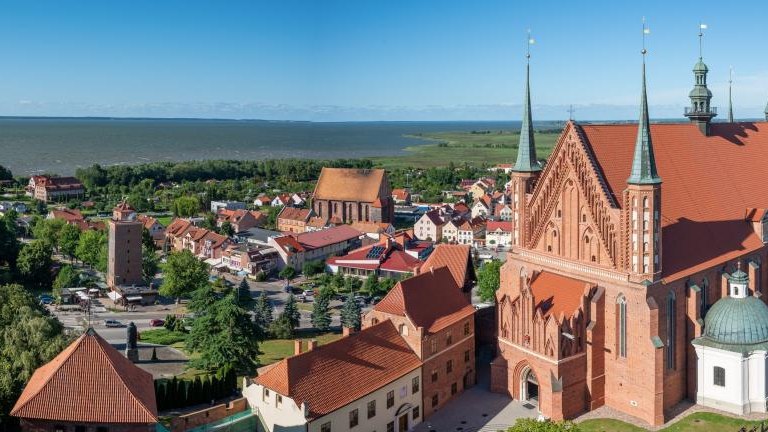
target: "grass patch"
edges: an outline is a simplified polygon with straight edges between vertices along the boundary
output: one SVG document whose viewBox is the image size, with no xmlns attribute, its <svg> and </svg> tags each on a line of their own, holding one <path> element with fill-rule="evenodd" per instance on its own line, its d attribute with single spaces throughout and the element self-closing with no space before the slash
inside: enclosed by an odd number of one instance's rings
<svg viewBox="0 0 768 432">
<path fill-rule="evenodd" d="M 749 421 L 737 418 L 725 416 L 719 414 L 703 412 L 694 413 L 671 425 L 658 432 L 704 432 L 737 431 L 742 427 L 746 427 L 748 431 L 753 426 L 760 425 L 760 421 Z M 592 419 L 579 423 L 579 426 L 583 432 L 639 432 L 647 430 L 618 420 L 610 419 Z"/>
<path fill-rule="evenodd" d="M 182 348 L 188 334 L 186 333 L 172 331 L 164 328 L 158 328 L 156 329 L 142 331 L 140 334 L 140 341 L 143 343 L 147 343 L 161 345 L 172 346 L 178 349 L 177 344 L 180 344 Z"/>
<path fill-rule="evenodd" d="M 263 366 L 279 361 L 294 354 L 294 342 L 290 339 L 275 339 L 262 342 L 259 347 L 261 353 L 259 356 L 259 363 Z M 337 333 L 325 333 L 314 336 L 301 337 L 304 339 L 316 339 L 319 345 L 324 345 L 341 338 L 341 334 Z"/>
<path fill-rule="evenodd" d="M 428 144 L 406 147 L 407 154 L 402 156 L 380 157 L 372 158 L 377 164 L 389 169 L 412 167 L 435 167 L 446 166 L 451 162 L 461 161 L 473 165 L 507 163 L 514 160 L 517 150 L 519 139 L 519 133 L 507 131 L 494 131 L 489 134 L 476 134 L 466 131 L 458 132 L 439 132 L 422 134 L 415 136 L 432 142 Z M 559 136 L 559 131 L 555 132 L 535 133 L 535 139 L 538 157 L 543 160 L 550 154 Z"/>
<path fill-rule="evenodd" d="M 168 215 L 170 216 L 161 216 L 156 218 L 159 223 L 165 227 L 166 227 L 171 223 L 174 218 L 172 215 Z"/>
</svg>

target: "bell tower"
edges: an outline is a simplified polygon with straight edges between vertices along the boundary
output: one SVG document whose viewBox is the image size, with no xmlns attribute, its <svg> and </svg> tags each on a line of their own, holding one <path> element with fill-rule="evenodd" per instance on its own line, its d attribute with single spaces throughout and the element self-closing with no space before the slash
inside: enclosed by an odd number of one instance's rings
<svg viewBox="0 0 768 432">
<path fill-rule="evenodd" d="M 689 94 L 690 102 L 690 106 L 685 108 L 685 115 L 693 123 L 697 125 L 702 134 L 709 135 L 710 125 L 713 118 L 717 116 L 717 108 L 711 106 L 712 93 L 707 86 L 707 82 L 708 66 L 703 62 L 702 49 L 703 30 L 707 27 L 703 24 L 700 24 L 699 41 L 700 53 L 699 60 L 694 66 L 693 70 L 695 82 L 694 87 Z"/>
<path fill-rule="evenodd" d="M 661 180 L 656 167 L 651 134 L 647 100 L 645 58 L 647 51 L 643 48 L 641 107 L 636 141 L 631 172 L 624 193 L 624 216 L 628 257 L 627 269 L 632 275 L 632 279 L 636 282 L 648 281 L 653 282 L 660 279 L 662 266 L 661 255 Z"/>
<path fill-rule="evenodd" d="M 526 75 L 523 114 L 516 162 L 512 170 L 511 178 L 512 186 L 512 202 L 514 229 L 513 238 L 513 245 L 522 246 L 526 244 L 527 238 L 527 194 L 531 193 L 541 171 L 542 167 L 537 158 L 535 145 L 534 132 L 532 124 L 530 85 L 530 45 L 534 42 L 528 31 Z"/>
</svg>

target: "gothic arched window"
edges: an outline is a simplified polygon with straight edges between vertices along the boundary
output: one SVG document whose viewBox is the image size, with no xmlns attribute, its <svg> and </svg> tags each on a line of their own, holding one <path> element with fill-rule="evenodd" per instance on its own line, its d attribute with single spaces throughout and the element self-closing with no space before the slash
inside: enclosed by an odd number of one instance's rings
<svg viewBox="0 0 768 432">
<path fill-rule="evenodd" d="M 625 297 L 620 294 L 616 301 L 617 305 L 617 327 L 616 325 L 618 336 L 617 350 L 619 356 L 625 358 L 627 357 L 627 301 Z"/>
<path fill-rule="evenodd" d="M 667 338 L 666 365 L 667 369 L 674 370 L 675 368 L 676 336 L 676 299 L 674 291 L 669 293 L 667 300 L 667 323 L 666 340 Z"/>
</svg>

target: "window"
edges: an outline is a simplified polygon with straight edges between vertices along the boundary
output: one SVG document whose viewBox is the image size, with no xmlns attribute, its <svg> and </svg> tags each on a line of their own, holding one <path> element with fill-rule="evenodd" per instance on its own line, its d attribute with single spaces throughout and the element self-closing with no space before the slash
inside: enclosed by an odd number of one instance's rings
<svg viewBox="0 0 768 432">
<path fill-rule="evenodd" d="M 394 421 L 387 423 L 386 431 L 389 432 L 395 432 Z"/>
<path fill-rule="evenodd" d="M 725 369 L 721 367 L 717 366 L 715 366 L 713 372 L 714 385 L 717 386 L 724 387 L 725 385 Z"/>
<path fill-rule="evenodd" d="M 349 412 L 349 427 L 352 428 L 357 426 L 358 424 L 358 409 L 355 409 Z"/>
<path fill-rule="evenodd" d="M 369 419 L 375 416 L 376 414 L 376 402 L 377 401 L 373 400 L 368 402 L 367 407 L 367 418 Z"/>
<path fill-rule="evenodd" d="M 276 406 L 279 407 L 282 405 L 282 396 L 278 394 L 276 397 Z"/>
<path fill-rule="evenodd" d="M 386 398 L 386 404 L 387 408 L 390 408 L 394 406 L 394 390 L 392 390 L 388 392 Z"/>
<path fill-rule="evenodd" d="M 420 408 L 419 406 L 415 406 L 412 411 L 414 420 L 418 419 L 420 415 Z"/>
<path fill-rule="evenodd" d="M 457 383 L 453 383 L 451 386 L 451 395 L 455 395 L 456 394 L 458 389 L 457 387 Z"/>
<path fill-rule="evenodd" d="M 435 383 L 438 379 L 438 374 L 437 370 L 433 370 L 431 376 L 431 382 Z"/>
<path fill-rule="evenodd" d="M 467 349 L 464 353 L 464 360 L 465 362 L 469 362 L 470 360 L 470 351 L 468 350 Z"/>
<path fill-rule="evenodd" d="M 452 340 L 452 332 L 448 332 L 446 335 L 446 345 L 451 345 L 453 341 Z"/>
<path fill-rule="evenodd" d="M 434 409 L 438 404 L 439 401 L 438 394 L 435 394 L 432 396 L 431 405 Z"/>
<path fill-rule="evenodd" d="M 400 327 L 400 334 L 403 336 L 408 336 L 408 328 L 405 324 L 401 324 Z"/>
<path fill-rule="evenodd" d="M 448 360 L 446 363 L 446 373 L 451 373 L 453 369 L 453 362 L 452 360 Z"/>
<path fill-rule="evenodd" d="M 419 392 L 420 388 L 420 384 L 419 377 L 414 377 L 412 380 L 412 394 L 415 394 Z"/>
<path fill-rule="evenodd" d="M 430 342 L 430 350 L 432 354 L 436 353 L 437 351 L 437 341 L 436 339 L 432 339 Z"/>
<path fill-rule="evenodd" d="M 669 293 L 667 300 L 667 330 L 666 334 L 667 338 L 666 365 L 667 369 L 671 370 L 675 370 L 676 336 L 676 300 L 674 291 Z"/>
<path fill-rule="evenodd" d="M 618 320 L 618 327 L 617 325 L 618 333 L 618 356 L 626 358 L 627 356 L 627 303 L 626 298 L 621 294 L 617 300 Z"/>
<path fill-rule="evenodd" d="M 471 330 L 469 321 L 464 324 L 464 335 L 466 336 L 470 334 L 470 330 Z"/>
<path fill-rule="evenodd" d="M 268 401 L 266 400 L 270 397 L 270 393 L 269 389 L 265 388 L 264 387 L 263 397 L 263 401 Z"/>
<path fill-rule="evenodd" d="M 331 432 L 331 422 L 326 422 L 328 423 L 323 423 L 321 426 L 321 432 Z"/>
</svg>

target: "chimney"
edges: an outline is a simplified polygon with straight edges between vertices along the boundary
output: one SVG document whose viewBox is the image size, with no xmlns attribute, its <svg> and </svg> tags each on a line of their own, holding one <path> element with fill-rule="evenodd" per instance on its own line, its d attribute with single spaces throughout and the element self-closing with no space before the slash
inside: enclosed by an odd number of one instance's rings
<svg viewBox="0 0 768 432">
<path fill-rule="evenodd" d="M 295 340 L 294 341 L 294 355 L 297 355 L 302 353 L 302 340 L 298 339 L 297 339 Z"/>
<path fill-rule="evenodd" d="M 355 333 L 355 328 L 343 327 L 343 331 L 342 335 L 346 337 L 346 336 L 350 336 L 351 334 Z"/>
<path fill-rule="evenodd" d="M 433 276 L 434 274 L 434 266 L 430 266 L 430 271 Z"/>
<path fill-rule="evenodd" d="M 318 344 L 317 340 L 313 339 L 309 341 L 308 342 L 308 347 L 307 351 L 311 351 L 316 348 L 317 348 Z"/>
</svg>

